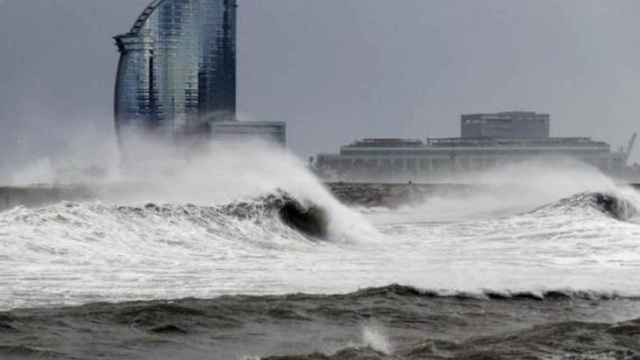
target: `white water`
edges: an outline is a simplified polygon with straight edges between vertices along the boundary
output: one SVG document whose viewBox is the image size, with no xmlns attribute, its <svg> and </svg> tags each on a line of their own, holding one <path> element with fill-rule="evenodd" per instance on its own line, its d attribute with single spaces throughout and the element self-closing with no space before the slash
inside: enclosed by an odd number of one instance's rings
<svg viewBox="0 0 640 360">
<path fill-rule="evenodd" d="M 422 205 L 398 210 L 349 210 L 332 198 L 320 183 L 293 158 L 261 147 L 259 151 L 242 153 L 241 161 L 224 153 L 187 165 L 176 175 L 155 179 L 153 185 L 126 197 L 115 197 L 94 203 L 63 203 L 36 209 L 17 208 L 0 214 L 0 309 L 93 302 L 194 297 L 212 297 L 225 294 L 278 294 L 295 292 L 336 293 L 395 283 L 448 292 L 492 290 L 537 292 L 547 289 L 570 289 L 640 295 L 640 225 L 632 221 L 618 221 L 587 205 L 563 204 L 534 211 L 538 207 L 586 191 L 604 191 L 614 193 L 640 208 L 639 196 L 632 190 L 621 187 L 588 167 L 541 168 L 535 163 L 487 174 L 483 183 L 493 185 L 483 191 L 465 196 L 433 197 Z M 302 200 L 312 200 L 329 210 L 332 222 L 329 241 L 312 241 L 284 226 L 274 215 L 257 207 L 249 219 L 241 219 L 219 205 L 272 192 L 282 188 Z M 529 176 L 514 183 L 500 180 L 526 171 Z M 159 208 L 143 206 L 148 202 L 169 203 Z"/>
</svg>

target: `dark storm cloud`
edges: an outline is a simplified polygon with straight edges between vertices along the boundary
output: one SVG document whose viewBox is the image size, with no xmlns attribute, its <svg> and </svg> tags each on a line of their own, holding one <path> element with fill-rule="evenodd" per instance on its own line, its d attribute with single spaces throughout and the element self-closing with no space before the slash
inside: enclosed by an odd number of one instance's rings
<svg viewBox="0 0 640 360">
<path fill-rule="evenodd" d="M 363 136 L 457 136 L 459 113 L 518 109 L 542 111 L 552 113 L 552 133 L 559 136 L 590 136 L 621 145 L 640 125 L 636 117 L 640 56 L 636 20 L 640 13 L 640 3 L 633 0 L 600 1 L 590 0 L 491 0 L 487 1 L 453 0 L 241 0 L 239 16 L 239 106 L 245 117 L 263 120 L 286 120 L 290 126 L 290 144 L 299 155 L 335 150 L 337 146 Z M 0 160 L 0 164 L 45 156 L 69 146 L 69 134 L 88 134 L 102 138 L 113 139 L 112 108 L 113 82 L 118 55 L 110 37 L 127 30 L 148 0 L 0 0 Z"/>
</svg>

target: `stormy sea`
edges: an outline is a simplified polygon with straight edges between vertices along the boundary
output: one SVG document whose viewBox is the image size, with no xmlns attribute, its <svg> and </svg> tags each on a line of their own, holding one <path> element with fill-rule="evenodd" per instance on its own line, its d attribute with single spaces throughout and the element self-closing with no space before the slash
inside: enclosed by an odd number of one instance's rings
<svg viewBox="0 0 640 360">
<path fill-rule="evenodd" d="M 242 165 L 217 161 L 194 164 L 160 179 L 75 186 L 13 186 L 0 189 L 0 359 L 508 359 L 640 359 L 640 192 L 625 184 L 619 184 L 584 164 L 568 167 L 529 164 L 476 175 L 471 182 L 417 184 L 323 183 L 293 158 L 260 153 L 244 156 Z"/>
</svg>

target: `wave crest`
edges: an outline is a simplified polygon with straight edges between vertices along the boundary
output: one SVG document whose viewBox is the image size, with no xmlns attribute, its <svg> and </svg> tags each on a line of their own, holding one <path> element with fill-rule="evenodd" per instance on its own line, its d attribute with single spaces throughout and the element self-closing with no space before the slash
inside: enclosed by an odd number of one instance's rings
<svg viewBox="0 0 640 360">
<path fill-rule="evenodd" d="M 345 296 L 354 298 L 407 297 L 442 298 L 452 298 L 460 300 L 495 300 L 512 301 L 527 300 L 544 301 L 567 300 L 605 300 L 628 299 L 637 299 L 636 297 L 628 296 L 614 292 L 583 290 L 561 289 L 533 291 L 499 291 L 487 289 L 480 292 L 475 293 L 463 291 L 447 290 L 420 289 L 415 287 L 396 284 L 383 287 L 369 288 L 361 290 Z"/>
<path fill-rule="evenodd" d="M 592 192 L 584 192 L 558 201 L 554 203 L 544 206 L 533 211 L 533 213 L 561 212 L 566 213 L 578 210 L 594 210 L 618 220 L 625 221 L 632 219 L 638 215 L 638 209 L 633 202 L 619 195 L 610 193 Z"/>
</svg>

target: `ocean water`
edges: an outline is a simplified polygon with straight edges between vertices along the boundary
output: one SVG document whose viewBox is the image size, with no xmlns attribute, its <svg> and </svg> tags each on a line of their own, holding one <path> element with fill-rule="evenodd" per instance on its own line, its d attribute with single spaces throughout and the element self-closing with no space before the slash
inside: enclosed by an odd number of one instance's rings
<svg viewBox="0 0 640 360">
<path fill-rule="evenodd" d="M 112 315 L 85 320 L 126 325 L 137 324 L 161 338 L 197 334 L 197 340 L 169 344 L 164 350 L 182 358 L 200 358 L 209 346 L 222 350 L 216 358 L 264 357 L 269 355 L 320 352 L 336 358 L 380 357 L 413 358 L 407 353 L 418 349 L 420 341 L 443 341 L 440 356 L 454 356 L 464 349 L 463 342 L 482 334 L 497 335 L 552 323 L 554 318 L 577 322 L 576 330 L 600 334 L 640 315 L 640 254 L 640 193 L 617 183 L 586 166 L 543 167 L 534 163 L 484 174 L 475 180 L 492 186 L 461 194 L 434 195 L 395 209 L 341 205 L 326 188 L 291 157 L 252 154 L 249 161 L 263 166 L 230 180 L 224 177 L 199 181 L 200 170 L 187 169 L 178 177 L 156 182 L 153 190 L 83 202 L 63 202 L 35 208 L 17 207 L 0 213 L 0 310 L 8 311 L 2 327 L 27 334 L 37 326 L 23 319 L 38 319 L 52 327 L 49 317 L 58 317 L 78 334 L 82 328 L 69 325 L 83 306 Z M 286 194 L 303 203 L 322 206 L 330 216 L 328 238 L 315 240 L 283 224 L 272 201 Z M 85 358 L 93 353 L 70 335 L 62 335 L 56 344 L 30 343 L 7 329 L 11 345 L 4 354 L 22 358 L 44 355 Z M 608 332 L 607 344 L 579 352 L 583 359 L 594 351 L 598 358 L 631 358 L 640 347 L 631 330 L 633 343 L 615 347 Z M 112 358 L 163 358 L 143 346 L 118 353 L 125 336 L 100 351 L 112 352 Z M 203 340 L 198 328 L 235 329 L 227 340 Z M 211 307 L 227 310 L 220 323 L 211 324 Z M 557 344 L 546 355 L 568 356 L 572 353 Z M 213 300 L 204 304 L 192 299 L 169 308 L 165 302 L 187 298 Z M 104 303 L 143 301 L 142 309 Z M 603 195 L 617 200 L 614 209 L 602 204 Z M 591 328 L 588 321 L 608 323 L 604 328 Z M 256 319 L 254 309 L 262 307 L 263 320 Z M 237 171 L 236 164 L 216 164 Z M 417 358 L 430 358 L 424 349 Z M 283 339 L 297 339 L 287 346 Z M 529 176 L 517 178 L 525 169 Z M 201 322 L 184 320 L 201 317 Z"/>
<path fill-rule="evenodd" d="M 480 194 L 448 199 L 438 198 L 426 199 L 423 204 L 397 209 L 370 208 L 350 209 L 331 199 L 328 193 L 318 201 L 328 208 L 331 221 L 329 238 L 322 240 L 312 239 L 286 226 L 263 197 L 221 204 L 201 205 L 174 203 L 149 203 L 138 205 L 124 205 L 101 202 L 64 202 L 38 208 L 19 207 L 0 213 L 0 285 L 0 309 L 82 304 L 87 302 L 168 299 L 242 294 L 263 295 L 295 293 L 334 294 L 396 283 L 436 291 L 481 293 L 486 290 L 505 292 L 569 290 L 640 295 L 640 226 L 634 213 L 619 219 L 597 207 L 592 192 L 576 192 L 548 203 L 515 205 L 498 199 L 506 194 Z M 601 190 L 640 208 L 639 196 L 634 190 L 615 186 Z"/>
</svg>

